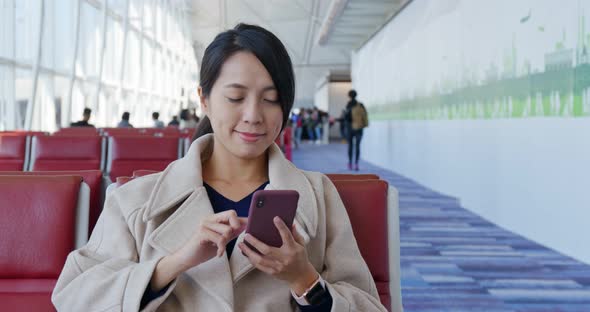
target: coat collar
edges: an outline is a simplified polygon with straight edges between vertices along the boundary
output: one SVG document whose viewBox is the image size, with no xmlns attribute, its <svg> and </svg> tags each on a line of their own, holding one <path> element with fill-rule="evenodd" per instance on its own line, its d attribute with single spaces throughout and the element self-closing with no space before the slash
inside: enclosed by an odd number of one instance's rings
<svg viewBox="0 0 590 312">
<path fill-rule="evenodd" d="M 164 253 L 169 254 L 177 250 L 191 237 L 199 220 L 213 214 L 213 209 L 203 185 L 201 163 L 210 157 L 212 151 L 213 135 L 209 134 L 198 139 L 192 143 L 186 155 L 182 158 L 170 164 L 160 175 L 148 200 L 142 218 L 146 222 L 171 209 L 178 206 L 172 214 L 149 235 L 148 243 Z M 317 209 L 317 201 L 313 187 L 305 175 L 290 162 L 284 158 L 282 151 L 274 144 L 268 148 L 269 155 L 268 167 L 269 183 L 265 189 L 296 190 L 300 193 L 295 222 L 306 243 L 316 235 L 318 214 Z M 234 301 L 229 288 L 254 268 L 247 259 L 237 248 L 232 254 L 229 264 L 226 257 L 213 259 L 186 272 L 197 281 L 214 296 L 229 304 Z M 238 242 L 243 240 L 244 232 L 238 238 Z M 210 278 L 215 275 L 219 278 Z"/>
<path fill-rule="evenodd" d="M 182 158 L 170 164 L 160 175 L 149 198 L 143 216 L 143 221 L 146 222 L 174 207 L 181 201 L 186 198 L 192 193 L 203 188 L 202 170 L 201 163 L 210 157 L 213 145 L 213 133 L 201 137 L 192 143 L 186 155 Z M 281 150 L 275 143 L 268 148 L 269 158 L 268 164 L 269 184 L 266 189 L 287 190 L 296 190 L 300 194 L 297 211 L 297 217 L 301 222 L 305 230 L 311 237 L 315 237 L 317 229 L 317 201 L 312 185 L 304 174 L 285 158 Z"/>
</svg>

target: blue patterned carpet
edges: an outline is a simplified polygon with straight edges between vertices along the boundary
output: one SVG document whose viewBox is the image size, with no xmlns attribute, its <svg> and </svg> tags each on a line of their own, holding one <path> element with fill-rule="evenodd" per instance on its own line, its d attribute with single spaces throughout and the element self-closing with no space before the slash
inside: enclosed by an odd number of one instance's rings
<svg viewBox="0 0 590 312">
<path fill-rule="evenodd" d="M 461 207 L 459 200 L 426 188 L 405 177 L 362 161 L 360 173 L 375 173 L 397 188 L 400 194 L 400 214 L 402 289 L 402 299 L 405 312 L 420 311 L 571 311 L 590 312 L 590 266 L 577 261 L 499 227 Z M 317 145 L 305 144 L 299 149 L 294 151 L 294 163 L 301 169 L 319 171 L 326 173 L 351 173 L 346 168 L 346 146 L 341 144 Z"/>
</svg>

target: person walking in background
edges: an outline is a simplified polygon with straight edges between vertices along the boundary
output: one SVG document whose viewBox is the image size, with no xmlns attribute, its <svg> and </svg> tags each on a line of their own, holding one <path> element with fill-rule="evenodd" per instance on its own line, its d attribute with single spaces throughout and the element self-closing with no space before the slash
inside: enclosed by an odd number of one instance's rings
<svg viewBox="0 0 590 312">
<path fill-rule="evenodd" d="M 342 141 L 344 143 L 348 142 L 348 131 L 349 125 L 347 125 L 346 116 L 346 109 L 343 109 L 339 118 L 336 119 L 337 122 L 339 122 L 339 128 Z"/>
<path fill-rule="evenodd" d="M 159 120 L 159 113 L 157 112 L 153 112 L 152 115 L 153 127 L 156 128 L 164 128 L 164 124 L 163 122 Z"/>
<path fill-rule="evenodd" d="M 349 126 L 347 131 L 348 133 L 348 160 L 349 158 L 348 166 L 349 170 L 359 170 L 358 164 L 360 156 L 360 145 L 363 134 L 363 129 L 368 126 L 368 119 L 367 112 L 363 104 L 356 100 L 357 94 L 356 90 L 350 90 L 348 94 L 350 101 L 347 103 L 345 116 L 346 124 Z M 354 164 L 353 161 L 353 144 L 355 153 Z"/>
<path fill-rule="evenodd" d="M 321 117 L 320 112 L 317 107 L 314 107 L 311 114 L 312 126 L 314 136 L 314 140 L 316 144 L 320 144 L 321 140 Z"/>
<path fill-rule="evenodd" d="M 295 139 L 297 149 L 300 146 L 303 128 L 304 113 L 304 109 L 301 109 L 297 115 L 297 118 L 295 124 L 294 123 L 295 129 Z"/>
<path fill-rule="evenodd" d="M 304 116 L 303 127 L 305 128 L 308 138 L 309 142 L 313 142 L 315 139 L 313 123 L 312 114 L 312 110 L 308 108 L 305 112 Z"/>
<path fill-rule="evenodd" d="M 83 115 L 83 119 L 79 121 L 72 123 L 71 122 L 71 127 L 93 127 L 94 129 L 94 125 L 93 125 L 88 122 L 91 116 L 91 114 L 92 110 L 89 108 L 84 108 Z"/>
<path fill-rule="evenodd" d="M 118 123 L 117 128 L 133 128 L 133 126 L 129 121 L 130 117 L 130 113 L 129 112 L 125 112 L 122 114 L 121 121 Z"/>
</svg>

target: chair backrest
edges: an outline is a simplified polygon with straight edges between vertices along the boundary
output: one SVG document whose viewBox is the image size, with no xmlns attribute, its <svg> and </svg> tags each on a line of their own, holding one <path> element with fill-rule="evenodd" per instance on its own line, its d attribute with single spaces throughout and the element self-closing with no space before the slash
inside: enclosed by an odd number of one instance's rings
<svg viewBox="0 0 590 312">
<path fill-rule="evenodd" d="M 116 181 L 116 178 L 120 176 L 131 176 L 135 170 L 141 170 L 139 169 L 162 171 L 173 161 L 179 158 L 181 154 L 179 139 L 176 137 L 161 137 L 139 136 L 117 136 L 113 137 L 109 137 L 108 151 L 106 171 L 112 181 Z"/>
<path fill-rule="evenodd" d="M 0 171 L 20 171 L 25 170 L 27 150 L 27 136 L 25 135 L 0 133 Z"/>
<path fill-rule="evenodd" d="M 99 136 L 35 136 L 32 141 L 31 152 L 31 159 L 29 167 L 29 171 L 45 171 L 68 170 L 102 170 L 103 158 L 105 144 L 103 138 Z"/>
<path fill-rule="evenodd" d="M 360 251 L 371 272 L 377 286 L 381 302 L 391 311 L 390 279 L 389 262 L 388 221 L 388 185 L 386 181 L 373 179 L 374 180 L 332 180 L 347 210 L 356 240 Z"/>
<path fill-rule="evenodd" d="M 187 128 L 180 130 L 181 136 L 185 138 L 188 138 L 192 143 L 192 140 L 195 134 L 196 134 L 197 128 Z"/>
<path fill-rule="evenodd" d="M 103 187 L 103 180 L 102 171 L 98 170 L 79 170 L 77 171 L 74 170 L 70 171 L 34 171 L 24 172 L 12 171 L 0 172 L 0 176 L 20 176 L 80 176 L 90 189 L 89 201 L 88 237 L 92 232 L 94 227 L 102 210 L 103 199 L 102 195 Z"/>
<path fill-rule="evenodd" d="M 325 175 L 333 181 L 340 180 L 378 180 L 380 179 L 378 175 L 374 174 L 327 174 Z"/>
<path fill-rule="evenodd" d="M 92 127 L 65 127 L 67 128 L 62 128 L 57 131 L 58 132 L 53 133 L 53 135 L 58 136 L 66 135 L 67 136 L 99 136 L 100 134 L 96 128 Z"/>
<path fill-rule="evenodd" d="M 59 276 L 68 254 L 80 243 L 77 239 L 76 223 L 81 222 L 78 210 L 85 204 L 81 201 L 85 195 L 81 195 L 82 178 L 75 176 L 0 176 L 0 243 L 0 278 L 4 279 L 43 278 L 55 279 Z M 88 197 L 86 197 L 86 210 Z M 88 224 L 83 224 L 86 229 Z"/>
<path fill-rule="evenodd" d="M 153 173 L 157 173 L 160 171 L 150 170 L 137 170 L 133 171 L 132 177 L 134 178 L 137 177 L 141 177 L 146 175 L 155 174 Z"/>
</svg>

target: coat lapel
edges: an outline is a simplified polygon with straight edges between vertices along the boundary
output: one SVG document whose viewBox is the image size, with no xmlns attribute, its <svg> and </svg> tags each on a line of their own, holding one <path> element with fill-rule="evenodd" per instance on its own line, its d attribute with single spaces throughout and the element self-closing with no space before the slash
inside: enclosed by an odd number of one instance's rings
<svg viewBox="0 0 590 312">
<path fill-rule="evenodd" d="M 213 213 L 212 207 L 203 184 L 201 162 L 211 156 L 213 135 L 205 135 L 194 141 L 186 155 L 182 158 L 170 164 L 160 175 L 148 200 L 143 217 L 144 223 L 171 209 L 178 207 L 170 216 L 149 235 L 148 243 L 162 252 L 169 254 L 180 248 L 192 235 L 199 221 Z M 317 234 L 317 201 L 312 186 L 303 173 L 284 157 L 279 148 L 274 143 L 269 149 L 269 185 L 264 189 L 296 190 L 300 194 L 295 222 L 300 234 L 304 237 L 306 243 Z M 229 261 L 226 257 L 214 258 L 186 272 L 213 296 L 228 304 L 231 310 L 233 303 L 233 283 L 237 282 L 254 268 L 247 258 L 236 247 Z M 243 240 L 244 232 L 238 238 L 238 243 Z"/>
<path fill-rule="evenodd" d="M 157 249 L 168 254 L 172 253 L 182 247 L 183 245 L 193 234 L 199 221 L 213 214 L 213 210 L 204 187 L 200 186 L 179 206 L 177 210 L 152 232 L 148 238 L 148 243 Z M 185 272 L 206 291 L 212 296 L 225 303 L 226 310 L 233 310 L 233 291 L 232 278 L 227 257 L 225 256 L 218 258 L 216 257 Z"/>
</svg>

